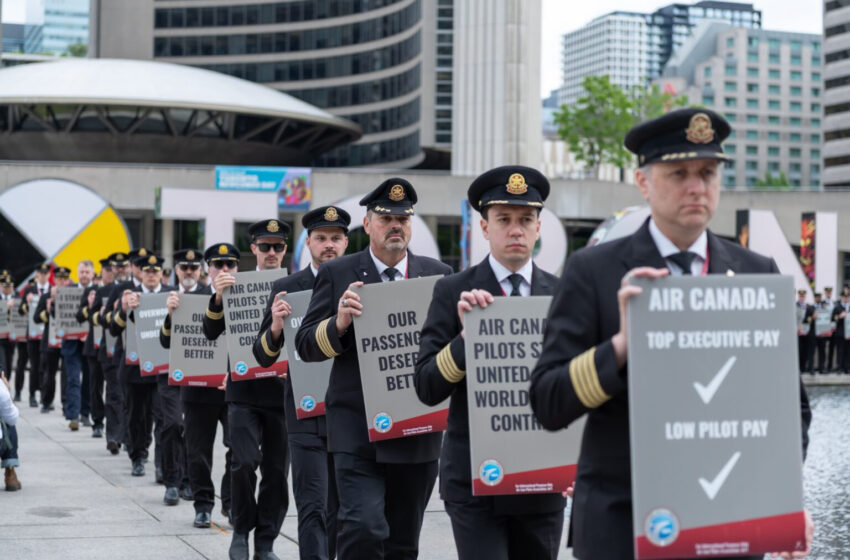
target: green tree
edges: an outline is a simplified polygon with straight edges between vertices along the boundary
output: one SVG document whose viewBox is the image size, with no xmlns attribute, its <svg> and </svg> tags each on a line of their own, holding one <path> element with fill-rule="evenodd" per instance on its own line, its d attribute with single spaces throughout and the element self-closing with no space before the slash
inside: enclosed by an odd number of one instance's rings
<svg viewBox="0 0 850 560">
<path fill-rule="evenodd" d="M 626 133 L 638 122 L 659 116 L 674 108 L 686 105 L 688 98 L 661 91 L 657 85 L 634 87 L 629 93 L 610 81 L 610 77 L 606 76 L 587 76 L 582 84 L 586 93 L 572 106 L 563 105 L 554 115 L 560 138 L 565 140 L 578 161 L 585 163 L 594 176 L 598 176 L 599 166 L 603 164 L 615 165 L 621 169 L 621 180 L 624 168 L 632 161 L 632 155 L 622 144 Z"/>
<path fill-rule="evenodd" d="M 68 46 L 68 54 L 72 57 L 86 57 L 87 53 L 87 45 L 78 42 Z"/>
<path fill-rule="evenodd" d="M 769 188 L 788 188 L 791 186 L 789 180 L 784 172 L 780 172 L 779 175 L 774 177 L 770 172 L 767 172 L 764 179 L 756 179 L 756 187 Z"/>
</svg>

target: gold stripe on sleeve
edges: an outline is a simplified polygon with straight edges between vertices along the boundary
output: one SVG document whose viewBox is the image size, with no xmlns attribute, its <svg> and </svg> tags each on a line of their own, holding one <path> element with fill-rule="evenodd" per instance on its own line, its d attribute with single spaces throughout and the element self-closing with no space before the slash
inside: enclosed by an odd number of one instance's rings
<svg viewBox="0 0 850 560">
<path fill-rule="evenodd" d="M 122 328 L 126 326 L 126 323 L 121 317 L 117 312 L 113 318 L 114 321 L 119 327 L 123 327 Z"/>
<path fill-rule="evenodd" d="M 572 384 L 577 396 L 584 406 L 588 408 L 597 408 L 611 398 L 604 391 L 599 380 L 595 364 L 595 346 L 587 351 L 576 357 L 570 362 L 569 371 Z"/>
<path fill-rule="evenodd" d="M 444 379 L 451 383 L 458 383 L 465 375 L 465 371 L 460 369 L 454 360 L 451 353 L 450 344 L 448 344 L 437 354 L 436 359 L 437 367 Z"/>
<path fill-rule="evenodd" d="M 316 332 L 316 339 L 320 350 L 329 358 L 337 357 L 338 353 L 333 348 L 332 344 L 330 342 L 327 332 L 331 318 L 328 318 L 317 325 Z"/>
<path fill-rule="evenodd" d="M 224 318 L 224 314 L 223 310 L 219 312 L 214 312 L 207 308 L 206 311 L 206 315 L 209 319 L 214 320 L 221 320 Z"/>
<path fill-rule="evenodd" d="M 260 338 L 262 347 L 267 356 L 276 358 L 280 354 L 280 350 L 276 351 L 276 352 L 271 350 L 268 344 L 269 339 L 267 338 L 269 335 L 268 329 Z"/>
</svg>

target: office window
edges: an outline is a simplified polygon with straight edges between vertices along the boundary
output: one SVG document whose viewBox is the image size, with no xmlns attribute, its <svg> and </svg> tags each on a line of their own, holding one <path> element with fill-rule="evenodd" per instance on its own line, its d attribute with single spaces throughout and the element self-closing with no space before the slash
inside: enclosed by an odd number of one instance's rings
<svg viewBox="0 0 850 560">
<path fill-rule="evenodd" d="M 812 72 L 811 77 L 812 81 L 818 82 L 821 80 L 821 76 L 820 72 Z"/>
<path fill-rule="evenodd" d="M 725 113 L 724 116 L 728 122 L 735 122 L 737 119 L 737 115 L 733 113 Z"/>
<path fill-rule="evenodd" d="M 802 110 L 802 104 L 799 102 L 792 101 L 790 104 L 790 110 L 793 112 L 801 112 Z"/>
<path fill-rule="evenodd" d="M 819 56 L 812 56 L 811 61 L 811 66 L 816 67 L 822 66 L 821 65 L 821 57 Z"/>
<path fill-rule="evenodd" d="M 747 92 L 750 93 L 758 93 L 759 89 L 759 88 L 758 84 L 750 83 L 748 84 L 747 85 Z"/>
<path fill-rule="evenodd" d="M 737 83 L 735 82 L 725 82 L 724 85 L 724 90 L 728 92 L 733 92 L 737 91 Z"/>
<path fill-rule="evenodd" d="M 780 153 L 780 151 L 779 147 L 775 146 L 769 146 L 768 149 L 768 156 L 771 156 L 778 157 Z"/>
<path fill-rule="evenodd" d="M 802 65 L 802 60 L 800 55 L 792 55 L 790 59 L 791 65 L 794 66 L 798 66 Z"/>
<path fill-rule="evenodd" d="M 750 63 L 758 63 L 759 61 L 759 57 L 758 53 L 753 52 L 749 52 L 747 55 L 747 61 Z"/>
<path fill-rule="evenodd" d="M 819 97 L 820 95 L 820 88 L 812 88 L 811 91 L 811 96 L 814 97 Z"/>
<path fill-rule="evenodd" d="M 789 91 L 790 95 L 795 96 L 801 96 L 802 94 L 802 88 L 798 86 L 790 86 Z"/>
<path fill-rule="evenodd" d="M 748 114 L 746 117 L 746 122 L 750 124 L 756 124 L 760 121 L 758 115 Z"/>
<path fill-rule="evenodd" d="M 801 170 L 801 164 L 796 162 L 793 162 L 789 164 L 789 171 L 792 172 L 800 172 Z"/>
<path fill-rule="evenodd" d="M 769 39 L 768 44 L 770 49 L 772 50 L 779 49 L 780 45 L 780 41 L 776 39 Z"/>
<path fill-rule="evenodd" d="M 758 99 L 747 99 L 746 104 L 747 104 L 747 108 L 754 109 L 758 109 L 759 104 L 758 103 Z"/>
<path fill-rule="evenodd" d="M 778 85 L 769 85 L 768 88 L 768 93 L 774 95 L 779 95 L 781 91 L 780 86 Z"/>
<path fill-rule="evenodd" d="M 777 69 L 770 69 L 768 74 L 770 79 L 780 79 L 780 71 Z"/>
<path fill-rule="evenodd" d="M 779 162 L 773 161 L 769 161 L 767 165 L 768 165 L 767 169 L 771 172 L 776 172 L 780 171 L 780 166 Z"/>
<path fill-rule="evenodd" d="M 729 107 L 735 107 L 737 106 L 737 102 L 736 98 L 732 97 L 727 97 L 725 98 L 724 99 L 724 106 Z"/>
<path fill-rule="evenodd" d="M 747 43 L 749 47 L 756 47 L 759 45 L 759 41 L 758 37 L 750 36 L 749 35 Z"/>
<path fill-rule="evenodd" d="M 758 170 L 758 162 L 756 161 L 748 160 L 750 161 L 746 161 L 746 170 Z"/>
<path fill-rule="evenodd" d="M 768 101 L 768 109 L 773 110 L 780 110 L 780 104 L 779 100 L 776 100 L 772 99 Z"/>
<path fill-rule="evenodd" d="M 820 119 L 818 118 L 814 118 L 810 119 L 810 126 L 813 127 L 820 127 L 821 123 Z"/>
<path fill-rule="evenodd" d="M 747 76 L 750 77 L 754 78 L 758 78 L 759 74 L 758 68 L 748 67 L 747 70 Z"/>
<path fill-rule="evenodd" d="M 769 63 L 774 64 L 779 64 L 780 62 L 780 58 L 779 54 L 769 54 Z"/>
<path fill-rule="evenodd" d="M 818 164 L 810 164 L 810 174 L 815 175 L 819 175 L 820 171 L 820 165 Z"/>
<path fill-rule="evenodd" d="M 775 131 L 771 131 L 767 133 L 767 139 L 770 141 L 779 141 L 780 139 L 780 133 Z"/>
<path fill-rule="evenodd" d="M 801 157 L 801 149 L 799 148 L 790 148 L 789 151 L 789 157 L 793 157 L 797 158 Z"/>
<path fill-rule="evenodd" d="M 779 116 L 769 116 L 768 119 L 768 123 L 771 125 L 777 125 L 781 124 Z"/>
<path fill-rule="evenodd" d="M 735 76 L 737 73 L 737 69 L 736 65 L 726 65 L 725 68 L 724 72 L 726 76 Z"/>
<path fill-rule="evenodd" d="M 818 149 L 811 149 L 810 152 L 810 157 L 813 159 L 819 159 L 821 155 L 820 150 Z"/>
<path fill-rule="evenodd" d="M 802 72 L 798 71 L 791 71 L 790 74 L 790 79 L 793 81 L 801 81 L 802 79 Z"/>
<path fill-rule="evenodd" d="M 734 47 L 734 37 L 727 37 L 726 42 L 726 46 L 727 48 L 731 48 Z"/>
<path fill-rule="evenodd" d="M 810 137 L 810 142 L 813 143 L 820 143 L 821 139 L 820 134 L 811 134 Z"/>
<path fill-rule="evenodd" d="M 749 140 L 758 140 L 758 131 L 752 130 L 748 130 L 746 133 L 746 138 Z"/>
<path fill-rule="evenodd" d="M 801 118 L 797 117 L 790 117 L 789 120 L 789 125 L 791 126 L 800 127 L 802 123 L 802 122 Z"/>
<path fill-rule="evenodd" d="M 727 154 L 732 154 L 736 153 L 736 145 L 734 144 L 727 143 L 723 145 L 724 152 L 729 153 Z"/>
<path fill-rule="evenodd" d="M 789 133 L 788 138 L 789 142 L 800 142 L 801 140 L 801 134 L 799 133 Z"/>
<path fill-rule="evenodd" d="M 819 113 L 821 110 L 821 104 L 819 103 L 811 103 L 810 108 L 811 112 L 815 112 Z"/>
<path fill-rule="evenodd" d="M 758 147 L 753 145 L 747 145 L 746 148 L 746 154 L 749 155 L 757 155 L 758 153 Z"/>
<path fill-rule="evenodd" d="M 711 77 L 712 73 L 712 67 L 710 66 L 706 66 L 704 69 L 704 76 L 707 77 Z"/>
<path fill-rule="evenodd" d="M 702 101 L 704 105 L 710 105 L 708 106 L 714 105 L 714 96 L 712 95 L 703 95 L 702 97 Z"/>
</svg>

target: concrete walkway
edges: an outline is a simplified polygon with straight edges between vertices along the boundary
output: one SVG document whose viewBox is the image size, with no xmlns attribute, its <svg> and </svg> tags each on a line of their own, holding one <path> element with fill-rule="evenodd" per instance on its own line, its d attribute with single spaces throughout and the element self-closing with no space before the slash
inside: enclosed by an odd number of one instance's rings
<svg viewBox="0 0 850 560">
<path fill-rule="evenodd" d="M 175 560 L 226 559 L 232 530 L 220 513 L 220 503 L 216 504 L 211 529 L 197 529 L 192 526 L 195 511 L 188 501 L 169 508 L 162 503 L 164 487 L 155 483 L 152 456 L 144 477 L 130 477 L 130 462 L 125 452 L 113 457 L 105 448 L 105 439 L 93 439 L 89 427 L 71 433 L 58 410 L 44 414 L 21 401 L 18 427 L 21 463 L 18 473 L 23 489 L 17 492 L 0 492 L 0 559 L 50 560 L 151 559 Z M 420 544 L 420 558 L 424 560 L 456 558 L 449 519 L 435 490 L 426 513 Z M 290 504 L 280 537 L 275 543 L 275 553 L 283 559 L 298 559 L 296 516 L 290 490 Z M 213 481 L 221 480 L 224 449 L 219 439 L 215 455 Z M 572 556 L 562 545 L 560 558 L 568 559 Z"/>
</svg>

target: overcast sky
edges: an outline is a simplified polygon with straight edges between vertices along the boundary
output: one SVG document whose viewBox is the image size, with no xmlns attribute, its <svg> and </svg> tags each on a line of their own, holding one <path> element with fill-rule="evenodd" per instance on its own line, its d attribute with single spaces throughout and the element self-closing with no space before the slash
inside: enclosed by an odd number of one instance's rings
<svg viewBox="0 0 850 560">
<path fill-rule="evenodd" d="M 545 97 L 560 84 L 560 37 L 565 33 L 580 27 L 596 17 L 617 10 L 649 12 L 676 0 L 542 0 L 543 17 L 542 32 L 541 97 Z M 762 11 L 764 29 L 815 33 L 822 33 L 822 0 L 754 0 L 753 5 Z M 28 2 L 32 3 L 38 0 L 2 0 L 2 21 L 7 22 L 23 22 L 25 18 L 25 7 Z"/>
</svg>

